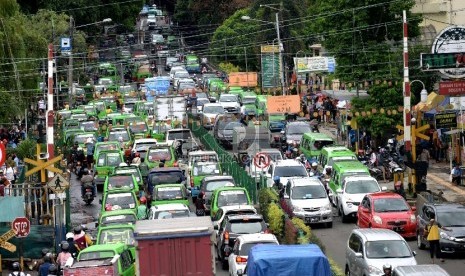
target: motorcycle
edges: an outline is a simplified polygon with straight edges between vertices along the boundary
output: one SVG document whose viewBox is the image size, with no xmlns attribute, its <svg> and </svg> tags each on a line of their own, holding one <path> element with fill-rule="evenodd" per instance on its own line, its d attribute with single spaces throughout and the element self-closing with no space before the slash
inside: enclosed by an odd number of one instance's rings
<svg viewBox="0 0 465 276">
<path fill-rule="evenodd" d="M 94 185 L 96 185 L 92 182 L 88 182 L 81 184 L 84 186 L 83 189 L 83 193 L 82 197 L 84 201 L 88 205 L 90 205 L 94 199 L 95 198 L 94 191 Z"/>
</svg>

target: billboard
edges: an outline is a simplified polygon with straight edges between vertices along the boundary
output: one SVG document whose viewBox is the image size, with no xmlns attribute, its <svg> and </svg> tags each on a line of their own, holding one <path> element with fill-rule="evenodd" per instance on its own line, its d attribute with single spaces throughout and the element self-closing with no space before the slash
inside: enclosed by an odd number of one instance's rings
<svg viewBox="0 0 465 276">
<path fill-rule="evenodd" d="M 229 86 L 251 87 L 256 87 L 258 83 L 258 79 L 257 72 L 232 72 L 234 73 L 229 73 L 228 77 L 229 81 Z"/>
<path fill-rule="evenodd" d="M 439 84 L 439 94 L 442 95 L 448 96 L 461 95 L 465 95 L 465 81 L 441 81 Z"/>
<path fill-rule="evenodd" d="M 274 88 L 280 86 L 280 78 L 281 68 L 280 64 L 279 55 L 279 46 L 275 45 L 261 45 L 261 74 L 262 88 Z"/>
<path fill-rule="evenodd" d="M 300 111 L 300 99 L 298 95 L 290 95 L 286 96 L 272 96 L 267 98 L 267 111 L 269 114 L 278 113 L 299 113 Z"/>
<path fill-rule="evenodd" d="M 300 58 L 295 57 L 294 62 L 297 73 L 324 72 L 334 73 L 336 64 L 334 57 L 298 57 Z"/>
</svg>

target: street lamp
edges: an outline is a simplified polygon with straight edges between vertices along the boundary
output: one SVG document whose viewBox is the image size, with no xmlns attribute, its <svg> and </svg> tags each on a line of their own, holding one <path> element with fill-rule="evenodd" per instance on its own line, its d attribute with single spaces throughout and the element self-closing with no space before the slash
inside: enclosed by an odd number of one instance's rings
<svg viewBox="0 0 465 276">
<path fill-rule="evenodd" d="M 245 15 L 240 18 L 243 20 L 248 20 L 266 23 L 275 25 L 277 38 L 279 47 L 279 60 L 281 73 L 280 74 L 280 78 L 282 89 L 282 95 L 285 95 L 285 90 L 284 73 L 283 56 L 282 58 L 283 46 L 280 36 L 279 23 L 279 13 L 281 10 L 274 7 L 270 5 L 267 5 L 261 4 L 260 7 L 265 7 L 276 10 L 275 17 L 275 22 L 264 21 L 262 20 L 252 18 L 249 16 Z"/>
<path fill-rule="evenodd" d="M 72 95 L 74 90 L 73 87 L 73 61 L 72 48 L 71 48 L 69 52 L 69 56 L 68 75 L 68 102 L 71 109 L 72 103 L 71 104 L 72 99 Z M 70 43 L 71 47 L 72 47 L 72 43 L 73 35 L 74 30 L 80 28 L 95 25 L 103 24 L 112 22 L 112 18 L 106 18 L 100 21 L 95 22 L 81 25 L 77 26 L 74 25 L 75 22 L 72 16 L 70 16 L 70 24 L 69 28 L 70 36 Z M 57 104 L 58 106 L 58 101 Z"/>
</svg>

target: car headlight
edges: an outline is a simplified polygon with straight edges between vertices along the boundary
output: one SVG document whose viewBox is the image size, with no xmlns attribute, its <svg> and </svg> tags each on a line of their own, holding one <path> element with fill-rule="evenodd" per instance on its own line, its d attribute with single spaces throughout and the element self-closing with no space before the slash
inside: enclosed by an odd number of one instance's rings
<svg viewBox="0 0 465 276">
<path fill-rule="evenodd" d="M 374 222 L 381 225 L 382 224 L 382 220 L 381 217 L 377 216 L 373 216 L 373 218 Z"/>
<path fill-rule="evenodd" d="M 368 270 L 370 274 L 374 274 L 378 275 L 379 273 L 379 275 L 383 274 L 383 271 L 381 269 L 374 266 L 368 266 Z"/>
<path fill-rule="evenodd" d="M 293 211 L 296 212 L 302 212 L 303 210 L 301 207 L 297 206 L 293 206 Z"/>
<path fill-rule="evenodd" d="M 410 217 L 410 222 L 412 223 L 416 223 L 416 217 L 413 213 Z"/>
<path fill-rule="evenodd" d="M 440 233 L 440 237 L 447 240 L 454 241 L 455 241 L 455 237 L 449 236 L 446 232 L 442 231 Z"/>
<path fill-rule="evenodd" d="M 332 209 L 332 208 L 331 204 L 330 204 L 323 206 L 321 209 L 321 211 L 331 211 Z"/>
</svg>

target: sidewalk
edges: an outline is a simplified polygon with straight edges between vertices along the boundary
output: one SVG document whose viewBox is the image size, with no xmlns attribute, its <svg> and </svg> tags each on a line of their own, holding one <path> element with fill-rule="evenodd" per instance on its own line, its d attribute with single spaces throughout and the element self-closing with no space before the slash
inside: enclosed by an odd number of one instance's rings
<svg viewBox="0 0 465 276">
<path fill-rule="evenodd" d="M 437 195 L 443 192 L 442 197 L 449 202 L 454 202 L 458 203 L 465 204 L 465 179 L 464 182 L 464 186 L 457 186 L 452 184 L 450 178 L 450 171 L 451 171 L 449 162 L 445 162 L 437 163 L 433 159 L 430 163 L 427 175 L 427 189 Z M 334 126 L 328 125 L 327 126 L 321 125 L 319 129 L 321 133 L 327 134 L 336 140 L 336 130 Z M 392 190 L 394 186 L 393 181 L 385 182 L 380 180 L 380 186 L 386 186 L 388 190 Z M 407 187 L 408 181 L 408 172 L 405 173 L 406 178 L 404 180 L 404 187 Z"/>
</svg>

